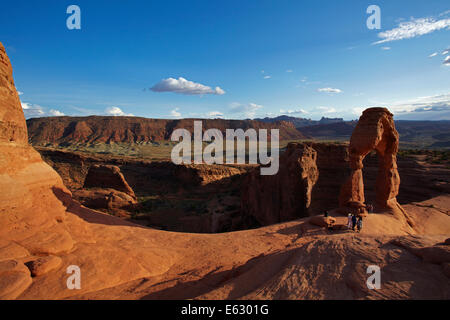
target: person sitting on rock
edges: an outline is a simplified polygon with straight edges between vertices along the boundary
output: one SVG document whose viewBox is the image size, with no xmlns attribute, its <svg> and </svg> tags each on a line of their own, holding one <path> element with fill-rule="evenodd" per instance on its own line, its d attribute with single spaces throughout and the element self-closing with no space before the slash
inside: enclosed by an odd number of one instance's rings
<svg viewBox="0 0 450 320">
<path fill-rule="evenodd" d="M 357 224 L 357 228 L 358 232 L 361 232 L 363 224 L 363 218 L 360 216 L 358 219 Z"/>
<path fill-rule="evenodd" d="M 352 229 L 354 232 L 357 224 L 357 219 L 356 215 L 352 215 Z"/>
</svg>

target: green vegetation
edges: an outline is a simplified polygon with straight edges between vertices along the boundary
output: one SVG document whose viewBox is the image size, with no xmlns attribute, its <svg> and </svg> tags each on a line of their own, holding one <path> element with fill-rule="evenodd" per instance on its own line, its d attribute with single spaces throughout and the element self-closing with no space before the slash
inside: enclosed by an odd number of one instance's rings
<svg viewBox="0 0 450 320">
<path fill-rule="evenodd" d="M 173 147 L 178 143 L 170 141 L 161 141 L 163 142 L 143 143 L 112 143 L 78 144 L 66 144 L 57 146 L 51 145 L 44 146 L 70 151 L 80 152 L 95 155 L 117 156 L 124 157 L 130 157 L 153 161 L 170 160 Z M 450 150 L 447 148 L 431 148 L 427 149 L 417 145 L 418 143 L 404 142 L 400 144 L 399 155 L 403 156 L 420 155 L 426 155 L 429 157 L 425 160 L 433 163 L 448 163 Z M 295 140 L 288 140 L 280 141 L 280 150 L 283 151 L 289 143 L 294 142 L 300 143 L 307 142 L 316 142 L 340 145 L 341 144 L 348 144 L 348 141 L 336 139 L 330 138 Z M 249 151 L 248 144 L 246 144 L 246 156 L 248 160 Z M 268 143 L 268 149 L 270 152 L 270 143 Z M 207 143 L 203 143 L 203 147 L 207 146 Z M 225 146 L 224 148 L 224 160 L 225 158 Z M 192 148 L 192 157 L 193 155 L 193 146 Z"/>
<path fill-rule="evenodd" d="M 71 151 L 86 153 L 94 155 L 98 155 L 123 156 L 132 157 L 150 160 L 165 160 L 170 159 L 171 150 L 176 143 L 170 142 L 163 142 L 161 143 L 156 142 L 152 143 L 135 143 L 131 144 L 127 143 L 106 143 L 84 144 L 72 144 L 56 146 L 56 149 L 61 149 Z M 46 147 L 51 147 L 55 148 L 55 146 L 50 145 L 46 145 Z"/>
<path fill-rule="evenodd" d="M 448 166 L 450 165 L 450 150 L 432 150 L 412 149 L 401 149 L 398 154 L 399 156 L 415 158 L 432 164 L 444 164 Z"/>
</svg>

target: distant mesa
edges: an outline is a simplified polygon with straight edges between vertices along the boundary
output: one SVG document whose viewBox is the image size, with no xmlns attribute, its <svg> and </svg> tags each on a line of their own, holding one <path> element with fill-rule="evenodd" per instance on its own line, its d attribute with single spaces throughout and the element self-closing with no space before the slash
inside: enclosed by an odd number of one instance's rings
<svg viewBox="0 0 450 320">
<path fill-rule="evenodd" d="M 194 119 L 182 119 L 178 120 L 158 119 L 154 119 L 135 117 L 122 117 L 90 116 L 88 117 L 58 117 L 36 118 L 28 119 L 27 122 L 30 142 L 34 145 L 57 144 L 88 143 L 140 143 L 169 140 L 174 129 L 183 128 L 193 133 Z M 259 129 L 280 129 L 280 140 L 289 140 L 304 139 L 307 137 L 296 129 L 292 123 L 284 121 L 280 121 L 269 123 L 253 120 L 235 120 L 213 119 L 202 119 L 202 125 L 203 131 L 214 128 L 221 130 L 224 134 L 226 129 L 243 129 L 244 131 L 250 128 Z"/>
</svg>

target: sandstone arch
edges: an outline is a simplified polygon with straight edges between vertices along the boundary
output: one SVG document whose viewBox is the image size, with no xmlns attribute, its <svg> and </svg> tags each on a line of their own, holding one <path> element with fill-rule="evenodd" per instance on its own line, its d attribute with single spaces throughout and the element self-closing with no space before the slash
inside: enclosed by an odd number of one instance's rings
<svg viewBox="0 0 450 320">
<path fill-rule="evenodd" d="M 362 215 L 366 212 L 363 177 L 362 171 L 363 167 L 363 160 L 372 150 L 376 150 L 379 160 L 379 165 L 378 174 L 376 182 L 376 194 L 375 209 L 382 211 L 390 211 L 395 214 L 407 215 L 397 202 L 396 197 L 398 193 L 400 184 L 400 177 L 397 168 L 397 155 L 399 143 L 399 133 L 396 131 L 392 113 L 386 108 L 370 108 L 365 110 L 359 120 L 357 125 L 352 134 L 349 149 L 350 166 L 352 171 L 350 176 L 341 189 L 339 201 L 340 207 Z"/>
</svg>

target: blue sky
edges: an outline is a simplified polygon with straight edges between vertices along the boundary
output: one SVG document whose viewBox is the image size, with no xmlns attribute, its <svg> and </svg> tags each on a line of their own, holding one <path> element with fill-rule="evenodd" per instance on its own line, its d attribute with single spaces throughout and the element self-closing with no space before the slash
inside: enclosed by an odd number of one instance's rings
<svg viewBox="0 0 450 320">
<path fill-rule="evenodd" d="M 375 106 L 388 106 L 399 119 L 450 119 L 450 53 L 446 51 L 450 46 L 450 2 L 446 0 L 416 1 L 232 1 L 64 1 L 17 1 L 4 3 L 0 12 L 0 40 L 6 48 L 13 65 L 15 81 L 27 117 L 59 115 L 129 115 L 160 118 L 196 117 L 252 118 L 288 114 L 292 116 L 319 119 L 323 116 L 357 119 L 364 108 Z M 81 30 L 70 30 L 66 27 L 67 7 L 74 4 L 81 8 Z M 366 27 L 367 7 L 374 4 L 381 8 L 381 30 L 371 30 Z"/>
</svg>

